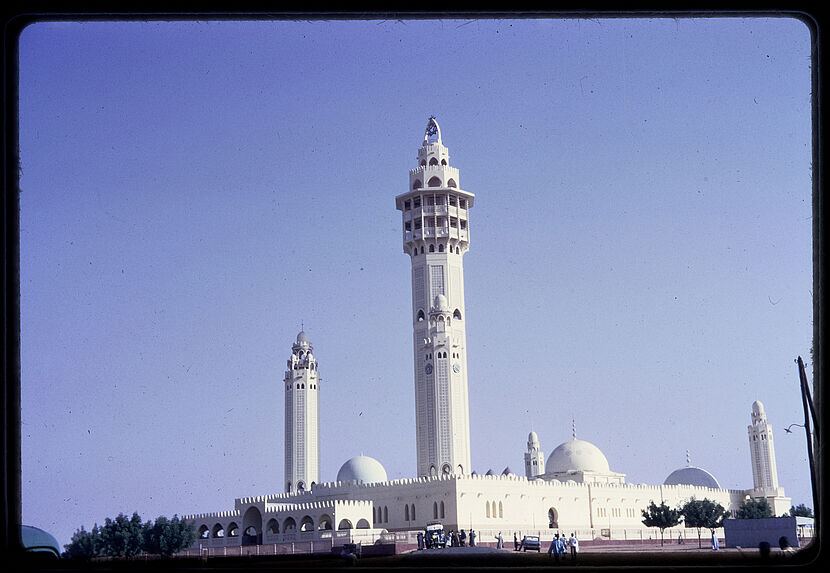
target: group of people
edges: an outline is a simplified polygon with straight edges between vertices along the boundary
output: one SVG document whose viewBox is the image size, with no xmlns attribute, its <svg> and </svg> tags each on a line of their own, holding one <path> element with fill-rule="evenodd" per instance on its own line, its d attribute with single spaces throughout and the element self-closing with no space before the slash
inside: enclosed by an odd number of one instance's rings
<svg viewBox="0 0 830 573">
<path fill-rule="evenodd" d="M 425 536 L 420 530 L 417 535 L 418 550 L 429 549 L 436 547 L 466 547 L 468 536 L 464 529 L 461 529 L 459 533 L 451 529 L 446 535 L 443 530 L 438 530 L 435 536 L 428 531 Z M 469 536 L 469 546 L 475 547 L 476 533 L 471 528 Z"/>
<path fill-rule="evenodd" d="M 548 555 L 552 554 L 557 562 L 561 559 L 564 559 L 568 551 L 570 551 L 571 559 L 575 561 L 578 550 L 578 540 L 572 532 L 570 538 L 566 538 L 564 534 L 561 537 L 557 532 L 548 550 Z"/>
</svg>

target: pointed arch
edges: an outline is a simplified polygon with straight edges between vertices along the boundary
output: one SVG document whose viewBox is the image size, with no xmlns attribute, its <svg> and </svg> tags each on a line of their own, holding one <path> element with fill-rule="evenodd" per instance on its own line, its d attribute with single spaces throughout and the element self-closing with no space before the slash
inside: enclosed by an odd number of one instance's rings
<svg viewBox="0 0 830 573">
<path fill-rule="evenodd" d="M 428 187 L 441 187 L 441 179 L 436 176 L 431 177 L 428 182 Z"/>
<path fill-rule="evenodd" d="M 457 188 L 457 185 L 454 179 L 450 178 L 447 183 L 447 187 L 456 188 Z"/>
<path fill-rule="evenodd" d="M 412 188 L 415 189 L 421 188 L 423 185 L 422 181 L 418 179 L 416 179 L 413 184 Z"/>
</svg>

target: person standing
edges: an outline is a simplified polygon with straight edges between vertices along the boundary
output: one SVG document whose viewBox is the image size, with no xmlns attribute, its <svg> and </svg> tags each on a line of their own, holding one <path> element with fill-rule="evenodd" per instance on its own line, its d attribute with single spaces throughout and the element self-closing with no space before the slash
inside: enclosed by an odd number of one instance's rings
<svg viewBox="0 0 830 573">
<path fill-rule="evenodd" d="M 465 547 L 466 546 L 466 542 L 467 536 L 464 529 L 460 530 L 459 541 L 461 547 Z"/>
<path fill-rule="evenodd" d="M 514 542 L 513 540 L 514 546 L 514 551 L 518 551 L 519 549 L 519 543 L 518 538 L 516 532 L 514 532 Z"/>
<path fill-rule="evenodd" d="M 572 561 L 576 559 L 576 555 L 578 551 L 578 540 L 575 536 L 575 532 L 572 532 L 570 537 L 568 541 L 570 549 Z"/>
<path fill-rule="evenodd" d="M 712 549 L 716 551 L 719 550 L 719 541 L 717 537 L 713 531 L 712 534 Z"/>
<path fill-rule="evenodd" d="M 500 531 L 496 537 L 495 537 L 497 541 L 497 549 L 503 549 L 503 539 L 502 534 Z"/>
<path fill-rule="evenodd" d="M 474 530 L 472 529 L 471 528 L 470 535 L 470 547 L 474 547 L 476 546 L 475 542 L 476 538 L 476 534 Z"/>
<path fill-rule="evenodd" d="M 418 550 L 423 550 L 424 548 L 424 537 L 423 533 L 419 531 L 417 535 L 417 540 Z"/>
</svg>

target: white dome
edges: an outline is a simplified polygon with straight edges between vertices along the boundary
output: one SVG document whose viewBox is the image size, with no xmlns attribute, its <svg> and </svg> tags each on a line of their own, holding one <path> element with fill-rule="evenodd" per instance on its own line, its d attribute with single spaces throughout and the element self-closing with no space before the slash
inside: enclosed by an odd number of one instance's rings
<svg viewBox="0 0 830 573">
<path fill-rule="evenodd" d="M 306 333 L 304 331 L 300 331 L 297 336 L 296 341 L 298 343 L 308 342 L 308 338 Z"/>
<path fill-rule="evenodd" d="M 447 297 L 443 294 L 439 294 L 435 297 L 434 306 L 437 310 L 446 310 L 449 308 L 448 301 Z"/>
<path fill-rule="evenodd" d="M 706 470 L 696 467 L 684 467 L 674 471 L 664 480 L 664 485 L 686 485 L 699 486 L 720 489 L 720 485 L 714 476 Z"/>
<path fill-rule="evenodd" d="M 546 463 L 546 473 L 570 472 L 577 471 L 610 472 L 608 461 L 599 448 L 586 441 L 574 439 L 558 446 L 549 456 Z"/>
<path fill-rule="evenodd" d="M 364 455 L 360 455 L 350 459 L 341 466 L 337 476 L 337 481 L 355 481 L 367 483 L 382 482 L 388 481 L 387 474 L 383 466 L 375 459 Z"/>
</svg>

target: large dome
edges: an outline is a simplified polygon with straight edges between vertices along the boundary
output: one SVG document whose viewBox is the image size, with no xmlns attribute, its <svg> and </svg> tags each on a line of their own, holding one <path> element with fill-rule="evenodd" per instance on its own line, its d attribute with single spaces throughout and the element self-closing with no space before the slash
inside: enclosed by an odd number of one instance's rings
<svg viewBox="0 0 830 573">
<path fill-rule="evenodd" d="M 337 477 L 337 481 L 355 481 L 367 483 L 380 482 L 388 481 L 387 474 L 383 466 L 375 459 L 364 455 L 360 455 L 352 458 L 343 464 L 338 473 Z"/>
<path fill-rule="evenodd" d="M 610 472 L 608 461 L 599 448 L 586 441 L 574 439 L 558 446 L 548 457 L 545 468 L 547 473 L 573 472 L 577 471 Z"/>
<path fill-rule="evenodd" d="M 674 471 L 664 480 L 664 485 L 686 485 L 699 486 L 720 489 L 720 485 L 714 476 L 706 470 L 696 467 L 684 467 Z"/>
</svg>

